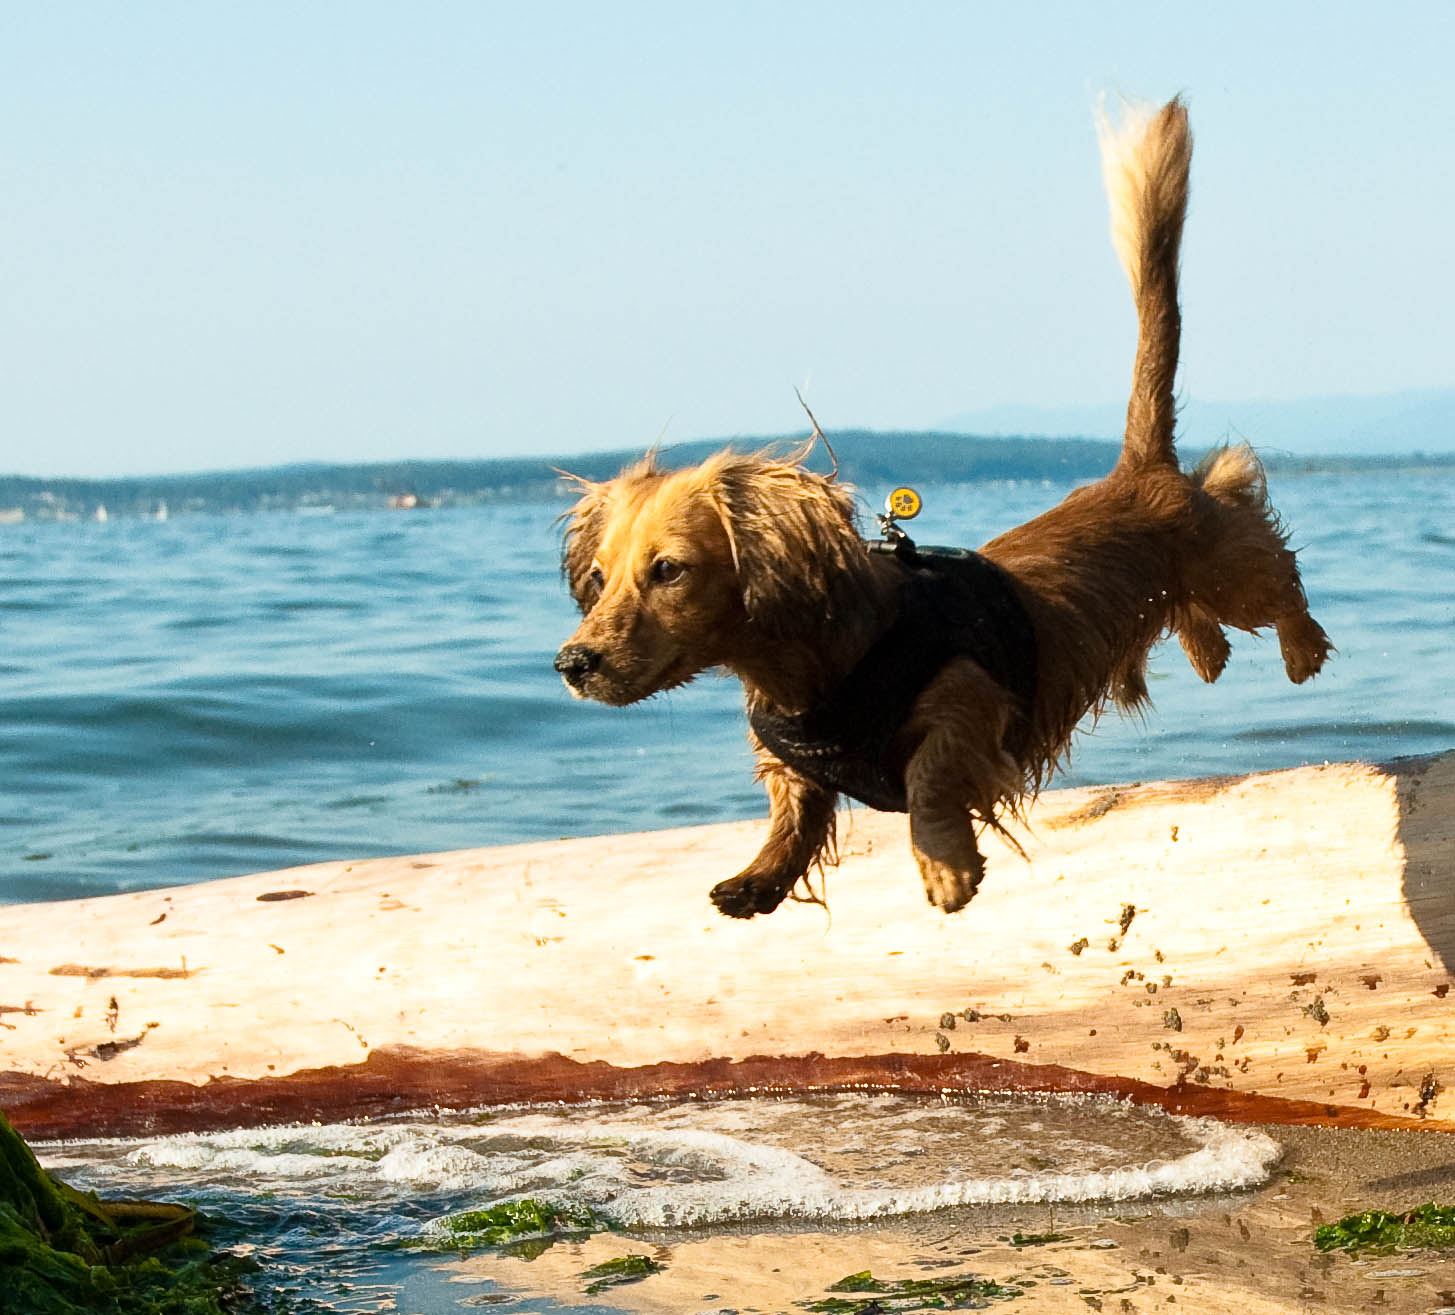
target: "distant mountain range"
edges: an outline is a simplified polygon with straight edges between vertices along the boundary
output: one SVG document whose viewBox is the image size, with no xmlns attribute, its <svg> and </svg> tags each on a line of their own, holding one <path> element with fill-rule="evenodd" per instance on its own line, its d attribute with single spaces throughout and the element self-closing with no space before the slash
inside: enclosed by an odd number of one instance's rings
<svg viewBox="0 0 1455 1315">
<path fill-rule="evenodd" d="M 409 461 L 352 465 L 301 464 L 265 469 L 95 480 L 0 476 L 0 525 L 29 519 L 70 520 L 116 516 L 156 516 L 182 513 L 452 506 L 508 499 L 535 499 L 569 495 L 571 482 L 561 477 L 560 467 L 588 480 L 606 480 L 643 454 L 638 448 L 557 458 L 506 458 L 475 461 Z M 928 483 L 983 479 L 1092 479 L 1104 474 L 1114 462 L 1119 445 L 1105 440 L 971 437 L 951 434 L 860 431 L 835 432 L 831 438 L 846 480 L 870 487 L 913 481 Z M 663 447 L 659 459 L 668 466 L 689 465 L 726 446 L 752 452 L 770 446 L 786 451 L 809 436 L 798 435 L 702 440 Z M 827 470 L 828 457 L 820 446 L 809 464 Z"/>
<path fill-rule="evenodd" d="M 640 454 L 638 450 L 583 454 L 564 458 L 514 458 L 473 461 L 410 461 L 351 465 L 301 464 L 265 469 L 97 480 L 0 476 L 0 526 L 31 520 L 69 520 L 282 510 L 298 512 L 463 505 L 507 499 L 540 499 L 570 494 L 557 466 L 589 480 L 607 479 Z M 899 483 L 927 484 L 998 479 L 1091 480 L 1108 472 L 1116 458 L 1120 444 L 1112 438 L 992 436 L 961 433 L 848 430 L 830 435 L 844 478 L 868 491 L 885 490 Z M 1303 454 L 1291 441 L 1265 439 L 1260 445 L 1267 465 L 1274 470 L 1455 469 L 1455 443 L 1426 441 L 1431 431 L 1422 430 L 1423 455 L 1411 455 L 1416 445 L 1354 448 L 1352 441 L 1326 455 Z M 685 466 L 728 444 L 742 451 L 801 443 L 808 435 L 704 440 L 673 445 L 661 450 L 663 464 Z M 1230 431 L 1187 435 L 1179 450 L 1187 463 Z M 823 447 L 810 457 L 815 469 L 828 469 Z"/>
<path fill-rule="evenodd" d="M 1289 401 L 1208 402 L 1190 397 L 1180 408 L 1179 441 L 1191 448 L 1205 448 L 1224 441 L 1245 439 L 1261 450 L 1323 455 L 1358 456 L 1455 452 L 1455 389 L 1429 389 L 1366 397 L 1326 397 Z M 990 435 L 1075 435 L 1110 438 L 1121 434 L 1125 413 L 1125 402 L 1071 407 L 1002 406 L 969 411 L 947 418 L 941 427 L 948 431 Z"/>
</svg>

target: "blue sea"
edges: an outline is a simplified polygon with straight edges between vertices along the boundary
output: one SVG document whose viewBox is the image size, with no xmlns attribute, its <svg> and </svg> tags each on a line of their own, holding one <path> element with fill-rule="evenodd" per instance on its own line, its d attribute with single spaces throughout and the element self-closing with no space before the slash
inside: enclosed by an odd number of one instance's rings
<svg viewBox="0 0 1455 1315">
<path fill-rule="evenodd" d="M 531 503 L 403 512 L 277 513 L 0 525 L 0 902 L 48 900 L 186 883 L 331 859 L 410 853 L 755 817 L 766 811 L 751 771 L 738 686 L 716 675 L 628 710 L 574 702 L 550 666 L 575 617 L 558 575 L 560 504 Z M 1234 659 L 1216 687 L 1200 684 L 1173 642 L 1153 656 L 1153 711 L 1132 721 L 1110 713 L 1081 734 L 1064 784 L 1146 780 L 1438 751 L 1455 745 L 1455 471 L 1436 474 L 1281 475 L 1271 492 L 1293 533 L 1313 611 L 1339 650 L 1323 674 L 1304 688 L 1286 682 L 1273 637 L 1235 636 Z M 1057 502 L 1071 486 L 1037 481 L 930 487 L 915 535 L 923 542 L 974 545 Z"/>
</svg>

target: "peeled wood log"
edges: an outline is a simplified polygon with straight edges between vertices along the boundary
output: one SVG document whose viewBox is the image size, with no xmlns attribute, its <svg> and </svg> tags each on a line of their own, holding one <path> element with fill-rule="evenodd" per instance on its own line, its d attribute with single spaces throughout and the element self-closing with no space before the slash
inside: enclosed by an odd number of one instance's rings
<svg viewBox="0 0 1455 1315">
<path fill-rule="evenodd" d="M 925 903 L 900 816 L 857 811 L 841 821 L 842 861 L 826 878 L 829 909 L 798 903 L 744 923 L 719 916 L 705 892 L 755 853 L 764 824 L 753 822 L 307 867 L 186 887 L 54 904 L 8 906 L 0 917 L 0 1103 L 30 1136 L 358 1114 L 402 1105 L 772 1086 L 1101 1087 L 1169 1106 L 1248 1117 L 1455 1126 L 1455 1028 L 1455 752 L 1385 765 L 1335 764 L 1241 777 L 1048 792 L 1018 831 L 1027 859 L 987 835 L 988 878 L 969 908 L 948 918 Z"/>
</svg>

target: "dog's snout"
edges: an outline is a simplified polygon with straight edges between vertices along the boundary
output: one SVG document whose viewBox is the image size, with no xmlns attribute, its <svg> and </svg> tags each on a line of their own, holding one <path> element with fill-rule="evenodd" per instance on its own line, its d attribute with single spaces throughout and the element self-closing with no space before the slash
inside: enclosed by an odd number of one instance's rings
<svg viewBox="0 0 1455 1315">
<path fill-rule="evenodd" d="M 581 644 L 567 644 L 557 654 L 553 664 L 556 671 L 573 687 L 579 687 L 600 665 L 601 655 L 598 651 Z"/>
</svg>

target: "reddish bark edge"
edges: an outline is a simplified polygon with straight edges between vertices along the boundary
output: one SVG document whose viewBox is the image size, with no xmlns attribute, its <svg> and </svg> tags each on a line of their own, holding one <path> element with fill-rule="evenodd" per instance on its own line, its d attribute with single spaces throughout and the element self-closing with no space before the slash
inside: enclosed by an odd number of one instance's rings
<svg viewBox="0 0 1455 1315">
<path fill-rule="evenodd" d="M 1109 1077 L 1054 1065 L 1033 1065 L 980 1054 L 756 1057 L 623 1068 L 600 1061 L 582 1063 L 554 1053 L 538 1056 L 479 1051 L 439 1053 L 404 1046 L 377 1049 L 358 1065 L 301 1070 L 285 1076 L 241 1080 L 224 1074 L 199 1085 L 178 1081 L 94 1082 L 78 1076 L 58 1079 L 10 1072 L 0 1074 L 0 1106 L 16 1129 L 33 1139 L 152 1135 L 287 1123 L 365 1118 L 428 1108 L 462 1108 L 503 1104 L 853 1090 L 929 1093 L 1019 1092 L 1104 1094 L 1180 1114 L 1215 1117 L 1234 1122 L 1455 1132 L 1455 1122 L 1385 1114 L 1352 1106 L 1274 1097 L 1190 1084 L 1164 1088 L 1129 1078 Z"/>
</svg>

